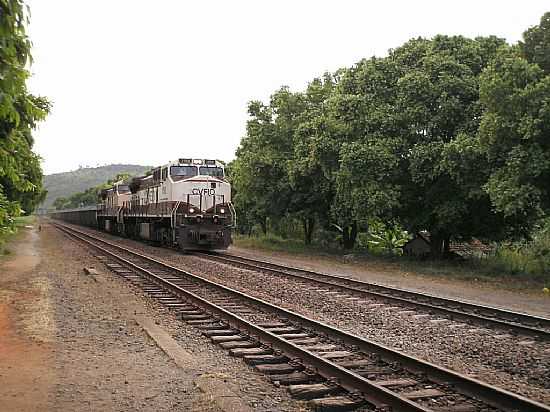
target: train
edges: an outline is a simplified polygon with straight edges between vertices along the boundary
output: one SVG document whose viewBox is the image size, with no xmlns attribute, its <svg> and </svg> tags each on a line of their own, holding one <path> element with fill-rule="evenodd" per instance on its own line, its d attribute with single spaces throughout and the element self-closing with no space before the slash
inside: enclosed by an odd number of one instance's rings
<svg viewBox="0 0 550 412">
<path fill-rule="evenodd" d="M 231 184 L 226 180 L 224 164 L 216 160 L 185 158 L 181 158 L 151 170 L 149 174 L 118 182 L 99 193 L 97 206 L 93 207 L 54 211 L 49 214 L 52 218 L 71 223 L 97 228 L 113 234 L 154 242 L 162 245 L 178 247 L 182 250 L 226 250 L 232 242 L 232 231 L 236 225 L 236 212 L 231 200 Z"/>
</svg>

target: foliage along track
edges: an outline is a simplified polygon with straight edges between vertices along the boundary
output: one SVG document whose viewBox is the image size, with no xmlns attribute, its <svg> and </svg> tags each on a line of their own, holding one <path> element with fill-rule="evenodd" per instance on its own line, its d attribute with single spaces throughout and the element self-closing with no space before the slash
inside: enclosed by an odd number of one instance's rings
<svg viewBox="0 0 550 412">
<path fill-rule="evenodd" d="M 429 363 L 342 331 L 176 268 L 144 255 L 91 235 L 65 226 L 55 225 L 61 230 L 98 250 L 102 254 L 98 257 L 112 270 L 138 286 L 149 295 L 180 314 L 183 320 L 199 329 L 214 342 L 234 356 L 240 357 L 279 384 L 289 386 L 289 392 L 299 398 L 309 399 L 313 407 L 324 409 L 333 407 L 351 409 L 360 407 L 383 410 L 388 407 L 396 411 L 550 411 L 548 407 L 523 397 Z"/>
</svg>

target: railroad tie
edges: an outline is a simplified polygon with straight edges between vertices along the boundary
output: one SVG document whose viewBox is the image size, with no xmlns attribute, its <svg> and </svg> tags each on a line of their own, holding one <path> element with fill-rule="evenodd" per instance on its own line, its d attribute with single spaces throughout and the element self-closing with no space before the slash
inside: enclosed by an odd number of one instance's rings
<svg viewBox="0 0 550 412">
<path fill-rule="evenodd" d="M 201 325 L 212 324 L 219 321 L 213 318 L 209 317 L 208 318 L 200 319 L 198 319 L 186 320 L 186 323 L 190 325 Z"/>
<path fill-rule="evenodd" d="M 278 335 L 287 334 L 300 333 L 301 329 L 294 327 L 290 326 L 286 326 L 284 327 L 277 327 L 269 329 L 267 330 L 270 332 Z"/>
<path fill-rule="evenodd" d="M 428 398 L 438 397 L 446 395 L 444 393 L 436 389 L 428 388 L 430 389 L 425 389 L 419 390 L 403 393 L 401 393 L 402 396 L 412 400 L 427 398 Z"/>
<path fill-rule="evenodd" d="M 243 358 L 247 356 L 254 358 L 254 357 L 258 358 L 262 356 L 266 356 L 267 355 L 272 356 L 273 350 L 269 348 L 261 347 L 257 348 L 238 348 L 230 350 L 229 352 L 231 356 Z"/>
<path fill-rule="evenodd" d="M 306 350 L 312 351 L 316 351 L 323 352 L 332 351 L 338 348 L 338 346 L 337 345 L 329 344 L 316 344 L 311 346 L 305 345 L 304 344 Z"/>
<path fill-rule="evenodd" d="M 432 410 L 434 412 L 476 412 L 479 410 L 476 406 L 469 404 L 460 404 L 462 405 L 457 405 L 441 407 L 433 407 Z"/>
<path fill-rule="evenodd" d="M 243 356 L 244 361 L 249 365 L 270 364 L 278 364 L 286 362 L 289 360 L 286 356 L 280 355 L 273 355 L 268 354 L 264 355 L 247 355 Z"/>
<path fill-rule="evenodd" d="M 306 399 L 306 400 L 324 397 L 324 396 L 329 395 L 335 395 L 343 392 L 344 391 L 341 387 L 333 385 L 328 385 L 324 383 L 315 383 L 313 384 L 308 384 L 290 385 L 288 388 L 289 393 L 294 397 L 301 399 Z"/>
<path fill-rule="evenodd" d="M 280 337 L 284 339 L 290 340 L 297 339 L 301 339 L 310 338 L 311 336 L 310 334 L 306 333 L 291 333 L 287 334 L 283 334 L 277 335 Z"/>
<path fill-rule="evenodd" d="M 366 367 L 372 366 L 373 364 L 374 363 L 370 360 L 362 359 L 359 359 L 355 360 L 349 360 L 337 361 L 338 365 L 345 368 L 350 369 Z"/>
<path fill-rule="evenodd" d="M 394 374 L 394 371 L 389 368 L 383 367 L 369 367 L 371 368 L 366 368 L 355 370 L 354 371 L 355 373 L 368 379 L 375 379 L 380 375 L 390 375 Z"/>
<path fill-rule="evenodd" d="M 301 384 L 305 384 L 319 379 L 314 376 L 310 375 L 303 372 L 294 372 L 289 374 L 284 374 L 270 375 L 269 378 L 276 384 L 282 385 Z"/>
<path fill-rule="evenodd" d="M 387 387 L 396 388 L 400 388 L 417 385 L 419 383 L 418 382 L 412 379 L 408 379 L 404 378 L 406 379 L 390 379 L 386 380 L 376 381 L 374 383 L 380 386 Z"/>
<path fill-rule="evenodd" d="M 262 328 L 269 329 L 284 327 L 290 326 L 288 324 L 280 322 L 267 322 L 265 323 L 258 323 L 257 325 Z"/>
<path fill-rule="evenodd" d="M 147 292 L 148 295 L 154 298 L 160 298 L 169 297 L 173 297 L 173 295 L 167 292 L 161 291 L 153 291 L 151 292 Z"/>
<path fill-rule="evenodd" d="M 281 363 L 279 364 L 257 364 L 255 367 L 257 370 L 263 373 L 272 375 L 273 374 L 288 374 L 297 371 L 298 367 L 285 363 Z"/>
<path fill-rule="evenodd" d="M 353 400 L 346 396 L 337 396 L 333 397 L 329 397 L 314 399 L 307 403 L 315 410 L 328 410 L 332 411 L 341 410 L 350 410 L 355 409 L 365 404 L 365 400 Z"/>
<path fill-rule="evenodd" d="M 229 342 L 225 342 L 219 343 L 219 346 L 227 350 L 239 348 L 250 348 L 257 347 L 259 346 L 257 342 L 245 341 L 231 341 Z"/>
<path fill-rule="evenodd" d="M 229 336 L 234 335 L 238 333 L 238 331 L 233 329 L 213 329 L 209 330 L 205 330 L 201 333 L 207 337 L 218 336 Z"/>
<path fill-rule="evenodd" d="M 347 351 L 332 351 L 328 352 L 319 352 L 319 356 L 323 357 L 325 359 L 336 359 L 348 357 L 354 355 L 354 353 Z"/>
<path fill-rule="evenodd" d="M 185 303 L 165 303 L 165 307 L 166 306 L 170 308 L 178 309 L 184 311 L 189 309 L 188 305 Z M 179 314 L 179 311 L 178 312 Z"/>
<path fill-rule="evenodd" d="M 218 321 L 216 321 L 212 320 L 214 321 L 204 324 L 200 324 L 196 326 L 198 329 L 203 330 L 212 330 L 221 329 L 227 327 L 227 325 L 222 323 Z"/>
<path fill-rule="evenodd" d="M 221 335 L 211 336 L 210 338 L 213 343 L 219 343 L 237 341 L 242 341 L 247 340 L 247 338 L 243 336 L 236 334 L 232 334 L 228 335 Z"/>
<path fill-rule="evenodd" d="M 179 313 L 182 317 L 183 319 L 183 316 L 196 315 L 203 315 L 204 313 L 203 311 L 198 309 L 193 308 L 191 309 L 183 309 L 179 311 Z"/>
<path fill-rule="evenodd" d="M 300 339 L 295 339 L 291 342 L 297 345 L 310 345 L 315 344 L 320 342 L 320 339 L 316 337 L 310 337 L 312 338 Z"/>
<path fill-rule="evenodd" d="M 200 320 L 204 320 L 211 319 L 211 316 L 206 314 L 202 314 L 190 315 L 183 314 L 181 317 L 181 319 L 185 321 Z"/>
</svg>

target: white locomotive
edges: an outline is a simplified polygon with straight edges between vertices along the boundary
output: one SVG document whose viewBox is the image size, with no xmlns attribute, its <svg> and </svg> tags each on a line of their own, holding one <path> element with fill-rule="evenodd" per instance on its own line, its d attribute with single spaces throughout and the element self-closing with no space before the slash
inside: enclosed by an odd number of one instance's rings
<svg viewBox="0 0 550 412">
<path fill-rule="evenodd" d="M 231 244 L 231 230 L 235 223 L 235 211 L 231 201 L 231 185 L 225 180 L 224 165 L 214 160 L 183 158 L 152 170 L 150 175 L 135 178 L 128 184 L 119 181 L 109 189 L 102 191 L 97 213 L 97 221 L 100 228 L 111 232 L 158 242 L 167 245 L 178 245 L 182 250 L 199 249 L 225 249 Z"/>
</svg>

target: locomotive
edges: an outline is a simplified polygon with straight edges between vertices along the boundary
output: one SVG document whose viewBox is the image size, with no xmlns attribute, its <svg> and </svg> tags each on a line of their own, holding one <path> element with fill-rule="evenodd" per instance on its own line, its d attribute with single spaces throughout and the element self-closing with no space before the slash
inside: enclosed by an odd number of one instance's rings
<svg viewBox="0 0 550 412">
<path fill-rule="evenodd" d="M 107 189 L 101 191 L 96 211 L 96 223 L 99 229 L 124 236 L 141 239 L 170 246 L 179 246 L 182 250 L 205 249 L 226 249 L 231 243 L 231 232 L 236 223 L 236 214 L 231 199 L 231 185 L 225 178 L 224 165 L 216 160 L 181 158 L 177 160 L 156 168 L 148 175 L 133 178 L 130 182 L 117 182 Z M 54 212 L 53 217 L 64 220 L 63 213 Z"/>
</svg>

